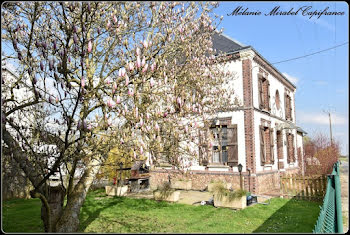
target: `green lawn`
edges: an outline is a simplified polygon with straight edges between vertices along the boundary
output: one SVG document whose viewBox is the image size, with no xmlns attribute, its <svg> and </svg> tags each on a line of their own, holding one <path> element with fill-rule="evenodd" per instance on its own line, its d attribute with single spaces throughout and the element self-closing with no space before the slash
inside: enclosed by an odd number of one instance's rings
<svg viewBox="0 0 350 235">
<path fill-rule="evenodd" d="M 315 223 L 319 213 L 319 203 L 276 198 L 271 200 L 271 204 L 267 205 L 257 204 L 240 211 L 236 211 L 223 208 L 215 208 L 211 206 L 193 206 L 181 204 L 175 204 L 145 199 L 135 199 L 123 197 L 107 198 L 101 189 L 97 191 L 90 192 L 82 209 L 80 218 L 81 220 L 80 232 L 115 233 L 246 233 L 291 232 L 295 233 L 302 232 L 312 232 Z M 42 232 L 42 223 L 40 219 L 40 201 L 34 199 L 24 200 L 17 199 L 3 202 L 3 230 L 6 232 Z"/>
</svg>

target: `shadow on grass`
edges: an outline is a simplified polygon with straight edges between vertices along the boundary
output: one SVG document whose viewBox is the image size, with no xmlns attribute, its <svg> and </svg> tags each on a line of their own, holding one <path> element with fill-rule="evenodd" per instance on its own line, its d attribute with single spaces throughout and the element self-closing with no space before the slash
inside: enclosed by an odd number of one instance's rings
<svg viewBox="0 0 350 235">
<path fill-rule="evenodd" d="M 308 233 L 312 233 L 319 214 L 320 208 L 318 207 L 322 204 L 319 202 L 308 201 L 302 200 L 291 199 L 271 216 L 260 226 L 252 232 L 255 233 Z"/>
<path fill-rule="evenodd" d="M 120 197 L 116 196 L 112 197 L 107 197 L 104 191 L 98 190 L 91 192 L 86 200 L 82 208 L 81 213 L 82 217 L 88 217 L 80 222 L 80 231 L 84 231 L 91 223 L 100 217 L 100 218 L 105 217 L 100 213 L 107 209 L 114 208 L 117 204 L 116 211 L 120 211 L 127 210 L 131 208 L 136 211 L 147 211 L 171 206 L 167 203 L 162 201 L 157 201 L 144 199 L 140 199 L 136 200 L 125 197 Z M 135 225 L 131 223 L 129 224 L 122 220 L 118 220 L 115 218 L 103 218 L 104 222 L 108 223 L 115 222 L 127 228 L 130 228 Z"/>
<path fill-rule="evenodd" d="M 107 203 L 92 202 L 92 200 L 97 200 L 89 198 L 84 204 L 81 211 L 82 215 L 83 213 L 87 214 L 87 218 L 83 221 L 81 221 L 80 226 L 81 231 L 84 231 L 86 227 L 99 217 L 101 212 L 106 209 L 110 207 L 114 206 L 123 202 L 124 198 L 120 197 L 115 197 Z M 101 206 L 102 203 L 102 208 L 97 206 Z M 97 210 L 96 207 L 98 207 L 99 208 Z M 105 200 L 107 199 L 103 199 L 101 200 Z"/>
</svg>

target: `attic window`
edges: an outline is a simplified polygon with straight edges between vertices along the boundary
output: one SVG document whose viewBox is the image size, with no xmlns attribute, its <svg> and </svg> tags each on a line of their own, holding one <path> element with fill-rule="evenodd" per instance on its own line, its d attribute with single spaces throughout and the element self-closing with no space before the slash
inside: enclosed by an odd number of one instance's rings
<svg viewBox="0 0 350 235">
<path fill-rule="evenodd" d="M 275 99 L 275 101 L 277 109 L 280 109 L 280 98 L 278 90 L 276 90 Z"/>
</svg>

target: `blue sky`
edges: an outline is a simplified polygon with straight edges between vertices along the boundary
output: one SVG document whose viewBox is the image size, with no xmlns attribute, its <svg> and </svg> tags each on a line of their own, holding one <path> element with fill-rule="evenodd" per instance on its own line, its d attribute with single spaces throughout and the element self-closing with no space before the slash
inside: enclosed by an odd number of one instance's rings
<svg viewBox="0 0 350 235">
<path fill-rule="evenodd" d="M 349 41 L 349 9 L 346 2 L 220 2 L 220 7 L 214 12 L 225 17 L 220 26 L 224 28 L 224 33 L 244 44 L 253 46 L 262 56 L 272 63 L 309 54 L 332 47 Z M 329 126 L 328 115 L 321 110 L 331 110 L 333 137 L 341 143 L 341 154 L 349 154 L 349 143 L 348 121 L 349 113 L 348 109 L 349 101 L 349 72 L 348 68 L 349 58 L 349 44 L 341 46 L 318 54 L 295 60 L 274 65 L 277 69 L 291 79 L 297 87 L 296 96 L 296 123 L 312 136 L 319 132 L 329 136 Z M 292 8 L 296 10 L 304 6 L 312 6 L 311 11 L 322 11 L 328 6 L 328 12 L 338 11 L 345 12 L 345 15 L 322 15 L 319 19 L 316 15 L 311 18 L 302 15 L 301 10 L 298 15 L 266 16 L 275 6 L 280 6 L 280 10 L 288 11 Z M 227 16 L 239 6 L 244 9 L 248 7 L 248 11 L 260 11 L 261 15 L 255 16 L 251 15 Z"/>
</svg>

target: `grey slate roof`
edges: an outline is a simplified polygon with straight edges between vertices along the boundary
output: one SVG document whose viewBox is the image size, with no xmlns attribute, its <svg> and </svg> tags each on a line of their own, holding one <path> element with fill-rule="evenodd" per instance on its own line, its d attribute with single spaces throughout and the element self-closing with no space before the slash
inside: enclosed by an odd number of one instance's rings
<svg viewBox="0 0 350 235">
<path fill-rule="evenodd" d="M 288 79 L 276 68 L 269 62 L 259 53 L 251 46 L 244 45 L 244 44 L 237 41 L 238 40 L 233 39 L 226 35 L 222 33 L 220 35 L 217 31 L 213 36 L 212 38 L 213 44 L 213 49 L 217 49 L 215 55 L 217 55 L 221 52 L 223 53 L 230 54 L 230 53 L 244 49 L 250 48 L 264 60 L 274 69 L 288 82 L 294 87 L 296 88 L 296 86 Z"/>
<path fill-rule="evenodd" d="M 228 53 L 242 49 L 247 46 L 233 39 L 222 33 L 221 34 L 215 33 L 212 38 L 213 42 L 213 49 L 216 49 L 216 52 L 217 54 L 221 52 L 226 53 Z"/>
</svg>

